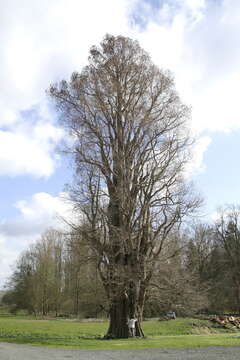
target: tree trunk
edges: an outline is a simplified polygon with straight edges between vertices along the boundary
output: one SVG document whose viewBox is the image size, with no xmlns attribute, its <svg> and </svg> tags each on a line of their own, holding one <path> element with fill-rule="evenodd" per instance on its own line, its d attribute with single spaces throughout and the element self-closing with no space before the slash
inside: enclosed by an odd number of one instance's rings
<svg viewBox="0 0 240 360">
<path fill-rule="evenodd" d="M 135 336 L 141 337 L 144 336 L 141 326 L 143 304 L 140 305 L 140 285 L 139 272 L 137 268 L 138 262 L 136 254 L 132 251 L 129 252 L 124 246 L 123 240 L 128 228 L 122 212 L 124 196 L 122 190 L 124 187 L 122 177 L 123 177 L 122 170 L 125 166 L 120 166 L 123 156 L 120 150 L 121 146 L 119 138 L 117 148 L 120 152 L 122 156 L 118 153 L 118 157 L 114 158 L 113 165 L 114 171 L 113 182 L 114 186 L 109 189 L 110 199 L 108 209 L 109 231 L 109 239 L 111 239 L 110 263 L 108 266 L 108 274 L 105 287 L 107 290 L 110 302 L 110 324 L 105 338 L 127 338 L 131 336 L 128 324 L 129 319 L 136 319 L 135 328 Z"/>
<path fill-rule="evenodd" d="M 109 316 L 110 314 L 110 322 L 109 327 L 107 333 L 105 337 L 109 339 L 110 338 L 128 338 L 129 336 L 129 331 L 127 322 L 128 320 L 128 306 L 126 298 L 121 298 L 123 299 L 116 300 L 111 304 L 110 309 Z"/>
<path fill-rule="evenodd" d="M 140 337 L 144 336 L 141 326 L 142 315 L 141 310 L 143 309 L 139 307 L 137 301 L 137 297 L 132 295 L 130 290 L 129 295 L 125 292 L 124 295 L 120 296 L 116 299 L 110 304 L 110 313 L 109 311 L 110 318 L 110 322 L 108 330 L 105 336 L 106 339 L 119 338 L 127 338 L 131 336 L 128 325 L 128 320 L 132 318 L 136 318 L 137 320 L 135 327 L 135 336 Z"/>
</svg>

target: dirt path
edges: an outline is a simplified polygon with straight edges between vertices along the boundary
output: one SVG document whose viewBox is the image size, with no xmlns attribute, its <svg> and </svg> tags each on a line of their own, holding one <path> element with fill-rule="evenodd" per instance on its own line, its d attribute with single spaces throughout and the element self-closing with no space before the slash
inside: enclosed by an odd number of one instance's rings
<svg viewBox="0 0 240 360">
<path fill-rule="evenodd" d="M 4 343 L 0 343 L 0 360 L 64 360 L 68 359 L 77 360 L 151 360 L 227 360 L 240 360 L 240 346 L 222 347 L 191 348 L 187 349 L 154 349 L 132 350 L 116 350 L 110 351 L 101 350 L 97 351 L 70 349 L 60 349 L 37 347 Z"/>
</svg>

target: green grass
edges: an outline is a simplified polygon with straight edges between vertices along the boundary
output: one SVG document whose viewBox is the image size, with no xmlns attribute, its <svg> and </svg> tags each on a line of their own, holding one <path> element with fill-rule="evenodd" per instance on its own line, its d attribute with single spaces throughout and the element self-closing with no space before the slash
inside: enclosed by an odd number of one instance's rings
<svg viewBox="0 0 240 360">
<path fill-rule="evenodd" d="M 175 335 L 186 335 L 193 334 L 198 329 L 204 329 L 208 328 L 210 332 L 215 332 L 210 321 L 198 319 L 186 318 L 180 318 L 170 321 L 147 321 L 143 323 L 144 331 L 147 335 L 152 336 L 157 336 L 162 335 L 160 336 Z"/>
<path fill-rule="evenodd" d="M 105 340 L 99 339 L 106 333 L 108 324 L 107 322 L 77 322 L 65 320 L 33 320 L 32 318 L 22 317 L 12 318 L 14 317 L 0 317 L 0 341 L 16 343 L 38 345 L 56 347 L 66 347 L 88 349 L 116 349 L 147 348 L 156 348 L 173 347 L 177 348 L 184 347 L 207 346 L 228 345 L 240 345 L 240 331 L 221 333 L 216 333 L 219 331 L 212 327 L 211 323 L 205 320 L 191 319 L 178 319 L 170 321 L 144 321 L 143 326 L 146 338 L 141 339 Z"/>
</svg>

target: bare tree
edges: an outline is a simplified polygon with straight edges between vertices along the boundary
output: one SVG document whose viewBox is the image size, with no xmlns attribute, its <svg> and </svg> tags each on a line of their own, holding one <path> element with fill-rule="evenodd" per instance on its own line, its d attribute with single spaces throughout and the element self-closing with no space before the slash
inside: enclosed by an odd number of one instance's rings
<svg viewBox="0 0 240 360">
<path fill-rule="evenodd" d="M 225 258 L 227 262 L 228 268 L 230 272 L 234 288 L 234 293 L 236 310 L 240 313 L 240 207 L 232 205 L 220 210 L 219 218 L 216 223 L 216 239 L 221 245 L 225 252 Z"/>
<path fill-rule="evenodd" d="M 202 283 L 207 282 L 209 273 L 209 264 L 212 253 L 214 246 L 214 228 L 208 224 L 200 223 L 193 223 L 190 229 L 190 233 L 187 238 L 187 242 L 185 251 L 186 253 L 186 257 L 185 261 L 188 270 L 193 276 L 194 274 L 199 281 L 198 287 Z"/>
<path fill-rule="evenodd" d="M 171 231 L 171 235 L 166 239 L 164 248 L 157 262 L 147 293 L 146 306 L 144 310 L 145 315 L 148 312 L 154 316 L 161 314 L 165 314 L 170 311 L 175 311 L 178 316 L 182 316 L 191 315 L 196 312 L 207 307 L 208 303 L 206 290 L 200 280 L 199 268 L 200 258 L 204 260 L 205 258 L 200 250 L 204 251 L 206 246 L 200 244 L 205 240 L 199 238 L 206 235 L 201 232 L 201 225 L 196 227 L 196 233 L 190 235 L 194 236 L 193 241 L 190 241 L 187 229 L 179 231 Z M 196 248 L 191 246 L 196 244 Z M 205 271 L 205 265 L 202 271 Z M 197 250 L 200 252 L 199 256 Z M 157 308 L 158 313 L 155 312 Z"/>
<path fill-rule="evenodd" d="M 31 298 L 35 300 L 36 307 L 42 315 L 47 315 L 50 311 L 54 311 L 57 317 L 61 306 L 63 282 L 63 234 L 58 231 L 53 229 L 49 229 L 42 234 L 40 238 L 36 243 L 32 244 L 28 253 L 28 257 L 32 272 L 32 283 L 29 287 L 32 292 Z"/>
<path fill-rule="evenodd" d="M 81 233 L 73 233 L 66 238 L 65 274 L 65 289 L 68 300 L 71 296 L 73 307 L 72 311 L 76 316 L 83 315 L 97 318 L 99 314 L 102 314 L 105 309 L 106 298 L 100 277 L 98 271 L 98 266 L 99 260 L 95 253 L 89 245 L 89 243 L 83 238 Z"/>
<path fill-rule="evenodd" d="M 155 262 L 163 248 L 165 240 L 175 224 L 200 204 L 199 200 L 192 195 L 189 187 L 184 184 L 183 173 L 186 163 L 189 159 L 189 139 L 187 128 L 189 109 L 182 104 L 175 90 L 172 75 L 167 71 L 159 70 L 151 61 L 148 55 L 137 42 L 122 36 L 115 37 L 107 35 L 99 47 L 92 47 L 90 51 L 89 64 L 79 73 L 73 73 L 70 81 L 51 86 L 49 92 L 56 103 L 65 124 L 70 130 L 74 144 L 72 151 L 74 155 L 76 172 L 76 184 L 72 193 L 78 210 L 83 214 L 83 223 L 78 229 L 91 244 L 99 259 L 99 270 L 110 305 L 110 322 L 107 337 L 125 338 L 129 336 L 127 322 L 128 318 L 138 318 L 136 334 L 142 336 L 141 322 L 146 290 L 152 275 Z"/>
</svg>

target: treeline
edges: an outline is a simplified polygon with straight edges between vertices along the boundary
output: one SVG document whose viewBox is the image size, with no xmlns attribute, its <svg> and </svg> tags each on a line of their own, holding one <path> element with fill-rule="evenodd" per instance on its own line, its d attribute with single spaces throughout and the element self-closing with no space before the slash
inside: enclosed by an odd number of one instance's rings
<svg viewBox="0 0 240 360">
<path fill-rule="evenodd" d="M 17 265 L 7 285 L 7 291 L 3 297 L 2 303 L 9 306 L 11 312 L 15 313 L 19 310 L 27 310 L 29 314 L 47 315 L 52 314 L 56 316 L 66 315 L 98 317 L 100 313 L 106 311 L 106 302 L 104 292 L 99 279 L 97 270 L 98 264 L 97 258 L 81 237 L 75 234 L 67 235 L 55 230 L 51 229 L 44 233 L 38 241 L 30 246 L 20 257 Z"/>
<path fill-rule="evenodd" d="M 155 265 L 152 280 L 148 288 L 144 313 L 145 317 L 157 316 L 170 310 L 175 311 L 179 315 L 188 315 L 201 312 L 217 313 L 234 312 L 240 313 L 240 209 L 232 206 L 218 214 L 218 220 L 213 224 L 196 223 L 181 230 L 176 230 L 170 235 L 160 256 Z M 98 268 L 104 257 L 100 259 L 96 256 L 90 245 L 77 232 L 67 235 L 55 230 L 49 230 L 43 234 L 41 238 L 22 254 L 14 271 L 7 285 L 7 291 L 2 299 L 3 303 L 9 306 L 12 312 L 24 309 L 31 313 L 45 315 L 53 314 L 58 316 L 65 315 L 88 317 L 108 316 L 108 304 L 102 284 L 98 274 Z"/>
</svg>

